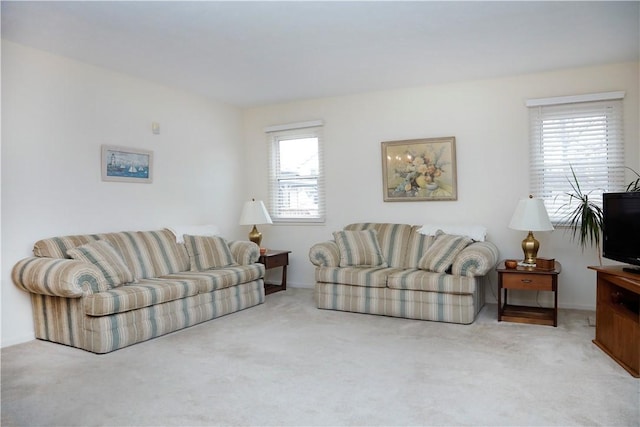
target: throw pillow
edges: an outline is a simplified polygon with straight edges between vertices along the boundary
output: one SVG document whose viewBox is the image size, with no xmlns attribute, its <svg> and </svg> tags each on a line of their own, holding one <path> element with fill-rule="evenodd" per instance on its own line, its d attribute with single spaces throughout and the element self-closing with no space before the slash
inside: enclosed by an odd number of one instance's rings
<svg viewBox="0 0 640 427">
<path fill-rule="evenodd" d="M 67 255 L 74 259 L 90 263 L 98 267 L 109 287 L 116 287 L 126 283 L 135 282 L 135 277 L 125 262 L 121 254 L 111 243 L 106 240 L 97 240 L 68 250 Z"/>
<path fill-rule="evenodd" d="M 218 236 L 197 236 L 184 234 L 184 239 L 185 245 L 190 259 L 191 271 L 201 271 L 216 268 L 225 267 L 236 264 L 230 249 L 226 240 Z"/>
<path fill-rule="evenodd" d="M 378 240 L 376 230 L 372 230 L 350 231 L 346 230 L 333 233 L 335 241 L 338 246 L 340 254 L 340 267 L 354 266 L 363 267 L 367 266 L 372 267 L 387 267 L 386 261 L 382 253 Z"/>
<path fill-rule="evenodd" d="M 474 240 L 466 236 L 451 235 L 438 231 L 435 242 L 430 246 L 421 258 L 418 264 L 418 268 L 435 272 L 442 273 L 446 272 L 450 267 L 458 254 Z"/>
</svg>

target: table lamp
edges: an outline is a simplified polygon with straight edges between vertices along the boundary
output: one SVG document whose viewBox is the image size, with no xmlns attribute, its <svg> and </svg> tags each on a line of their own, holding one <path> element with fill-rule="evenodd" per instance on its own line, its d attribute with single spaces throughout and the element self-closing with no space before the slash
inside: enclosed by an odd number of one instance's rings
<svg viewBox="0 0 640 427">
<path fill-rule="evenodd" d="M 522 242 L 522 247 L 524 254 L 524 259 L 521 265 L 530 266 L 535 266 L 539 243 L 533 236 L 533 231 L 550 231 L 554 230 L 553 226 L 550 221 L 543 200 L 530 195 L 528 199 L 521 199 L 518 203 L 509 225 L 509 228 L 517 230 L 528 231 L 528 235 Z"/>
<path fill-rule="evenodd" d="M 267 211 L 263 202 L 253 200 L 245 202 L 241 215 L 240 221 L 240 225 L 253 225 L 253 227 L 249 234 L 249 240 L 255 243 L 260 247 L 262 239 L 262 235 L 258 230 L 256 226 L 258 224 L 272 224 L 272 221 L 268 212 Z"/>
</svg>

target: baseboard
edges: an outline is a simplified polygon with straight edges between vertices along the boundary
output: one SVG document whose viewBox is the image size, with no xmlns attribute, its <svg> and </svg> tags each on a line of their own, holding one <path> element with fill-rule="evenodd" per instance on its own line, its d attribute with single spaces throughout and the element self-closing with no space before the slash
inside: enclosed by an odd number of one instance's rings
<svg viewBox="0 0 640 427">
<path fill-rule="evenodd" d="M 292 283 L 288 281 L 287 282 L 287 288 L 296 288 L 309 289 L 313 289 L 314 287 L 314 285 L 312 284 L 308 284 Z"/>
<path fill-rule="evenodd" d="M 3 339 L 0 343 L 0 348 L 6 348 L 15 345 L 21 344 L 36 340 L 35 335 L 29 335 L 31 336 L 26 336 L 13 338 L 8 340 Z"/>
</svg>

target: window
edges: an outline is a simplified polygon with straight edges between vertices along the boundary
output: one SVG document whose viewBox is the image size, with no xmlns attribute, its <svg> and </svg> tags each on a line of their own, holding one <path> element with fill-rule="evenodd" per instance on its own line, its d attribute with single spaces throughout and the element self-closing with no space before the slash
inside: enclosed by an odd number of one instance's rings
<svg viewBox="0 0 640 427">
<path fill-rule="evenodd" d="M 324 190 L 324 179 L 322 161 L 322 121 L 317 121 L 278 126 L 273 126 L 266 129 L 269 142 L 269 196 L 271 217 L 274 222 L 324 222 L 325 215 Z"/>
<path fill-rule="evenodd" d="M 526 101 L 530 111 L 530 192 L 535 196 L 543 199 L 552 222 L 558 226 L 575 205 L 574 199 L 572 207 L 567 206 L 571 199 L 566 193 L 573 191 L 569 180 L 573 181 L 572 168 L 575 173 L 583 193 L 588 194 L 591 200 L 602 207 L 602 192 L 624 191 L 624 156 L 622 102 L 623 92 L 608 93 L 532 100 Z"/>
</svg>

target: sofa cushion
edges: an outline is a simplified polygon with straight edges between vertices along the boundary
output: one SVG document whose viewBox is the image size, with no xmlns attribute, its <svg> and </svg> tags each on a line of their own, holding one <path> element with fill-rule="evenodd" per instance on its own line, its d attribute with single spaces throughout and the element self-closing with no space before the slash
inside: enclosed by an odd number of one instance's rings
<svg viewBox="0 0 640 427">
<path fill-rule="evenodd" d="M 376 287 L 387 287 L 387 277 L 391 274 L 400 270 L 394 268 L 380 267 L 362 268 L 364 267 L 318 267 L 315 271 L 315 276 L 316 282 L 334 283 L 359 286 Z"/>
<path fill-rule="evenodd" d="M 389 267 L 403 268 L 405 263 L 407 242 L 412 229 L 411 225 L 405 224 L 381 223 L 355 223 L 347 225 L 344 229 L 349 231 L 366 230 L 376 230 L 378 234 L 378 241 L 380 245 L 383 256 Z"/>
<path fill-rule="evenodd" d="M 93 234 L 91 235 L 78 235 L 55 237 L 39 240 L 34 244 L 33 253 L 35 257 L 58 258 L 71 258 L 67 253 L 69 249 L 71 249 L 104 238 L 104 235 Z"/>
<path fill-rule="evenodd" d="M 408 239 L 407 252 L 405 259 L 404 268 L 410 268 L 414 269 L 418 267 L 419 262 L 423 255 L 435 241 L 435 236 L 422 234 L 418 231 L 421 226 L 414 226 Z"/>
<path fill-rule="evenodd" d="M 119 252 L 135 278 L 150 278 L 159 276 L 155 271 L 153 258 L 140 232 L 118 232 L 116 233 L 111 233 L 55 237 L 41 240 L 35 243 L 33 251 L 35 256 L 40 257 L 65 258 L 70 258 L 66 251 L 84 244 L 99 240 L 108 240 Z"/>
<path fill-rule="evenodd" d="M 425 291 L 452 294 L 474 294 L 477 284 L 476 279 L 472 277 L 460 276 L 415 269 L 395 272 L 388 277 L 387 286 L 393 289 Z"/>
<path fill-rule="evenodd" d="M 253 281 L 264 277 L 265 269 L 263 264 L 256 263 L 248 265 L 236 265 L 214 270 L 208 270 L 196 272 L 182 272 L 164 276 L 165 279 L 178 280 L 195 280 L 200 293 L 205 293 Z"/>
<path fill-rule="evenodd" d="M 443 273 L 450 268 L 456 256 L 467 246 L 473 242 L 471 238 L 464 236 L 451 235 L 438 233 L 435 240 L 423 255 L 418 264 L 420 269 Z"/>
<path fill-rule="evenodd" d="M 135 284 L 122 286 L 111 290 L 90 295 L 84 299 L 84 310 L 87 315 L 94 316 L 103 316 L 138 309 L 188 297 L 198 293 L 197 281 L 193 280 L 174 280 L 152 279 L 143 279 Z"/>
<path fill-rule="evenodd" d="M 231 251 L 226 240 L 218 236 L 202 236 L 184 235 L 185 244 L 189 257 L 191 265 L 191 271 L 201 271 L 216 268 L 220 268 L 229 266 L 235 264 Z"/>
<path fill-rule="evenodd" d="M 145 244 L 151 257 L 151 261 L 156 277 L 178 272 L 189 270 L 189 257 L 186 249 L 183 244 L 178 244 L 174 235 L 169 229 L 163 229 L 165 230 L 147 231 L 138 232 Z"/>
<path fill-rule="evenodd" d="M 97 267 L 107 283 L 111 287 L 116 287 L 125 283 L 129 283 L 135 280 L 134 276 L 126 264 L 121 255 L 107 240 L 97 240 L 68 250 L 67 253 L 71 258 L 93 264 Z"/>
<path fill-rule="evenodd" d="M 137 279 L 157 277 L 153 264 L 151 255 L 139 232 L 118 232 L 116 233 L 109 233 L 103 236 L 118 249 L 122 255 L 125 261 Z"/>
<path fill-rule="evenodd" d="M 380 246 L 377 237 L 377 230 L 363 230 L 361 231 L 338 231 L 333 233 L 337 245 L 340 253 L 340 267 L 358 266 L 363 267 L 387 267 L 387 264 L 382 254 Z"/>
</svg>

